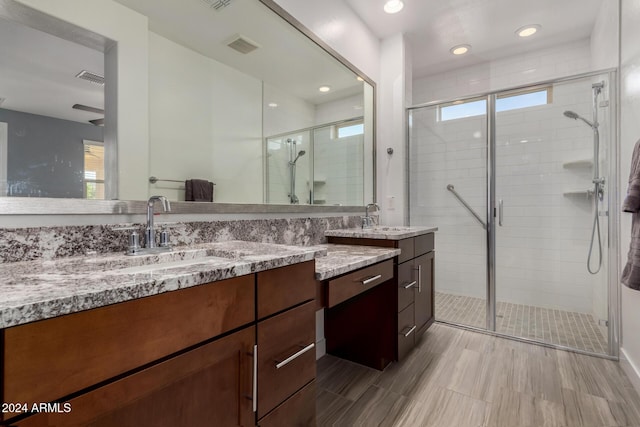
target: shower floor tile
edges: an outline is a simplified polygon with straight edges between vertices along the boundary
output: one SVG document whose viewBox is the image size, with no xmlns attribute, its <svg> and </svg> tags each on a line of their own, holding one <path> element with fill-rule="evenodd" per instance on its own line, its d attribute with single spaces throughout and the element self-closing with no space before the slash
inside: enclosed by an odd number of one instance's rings
<svg viewBox="0 0 640 427">
<path fill-rule="evenodd" d="M 498 301 L 496 309 L 496 328 L 497 332 L 596 353 L 607 354 L 607 341 L 593 317 L 587 314 Z M 436 292 L 435 299 L 435 312 L 436 320 L 484 328 L 486 320 L 486 303 L 485 299 Z"/>
</svg>

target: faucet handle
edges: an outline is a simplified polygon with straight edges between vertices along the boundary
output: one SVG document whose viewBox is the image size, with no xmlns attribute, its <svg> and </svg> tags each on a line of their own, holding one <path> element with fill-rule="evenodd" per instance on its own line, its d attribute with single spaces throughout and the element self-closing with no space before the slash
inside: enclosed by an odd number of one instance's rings
<svg viewBox="0 0 640 427">
<path fill-rule="evenodd" d="M 170 240 L 169 233 L 167 229 L 163 228 L 161 232 L 160 233 L 160 246 L 163 247 L 170 247 Z"/>
<path fill-rule="evenodd" d="M 136 254 L 140 249 L 140 240 L 139 238 L 138 227 L 132 226 L 125 226 L 121 227 L 113 227 L 112 230 L 117 231 L 132 231 L 128 239 L 128 246 L 126 254 Z"/>
</svg>

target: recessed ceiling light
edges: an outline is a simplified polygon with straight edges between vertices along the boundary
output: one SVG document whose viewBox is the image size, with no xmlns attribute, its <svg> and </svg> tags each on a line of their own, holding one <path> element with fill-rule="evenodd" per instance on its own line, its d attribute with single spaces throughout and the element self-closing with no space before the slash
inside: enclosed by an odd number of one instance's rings
<svg viewBox="0 0 640 427">
<path fill-rule="evenodd" d="M 534 35 L 541 27 L 540 25 L 536 24 L 531 24 L 533 25 L 528 25 L 521 27 L 520 28 L 516 30 L 516 34 L 520 37 L 528 37 Z"/>
<path fill-rule="evenodd" d="M 271 103 L 268 103 L 268 107 L 273 108 L 274 108 L 278 107 L 278 104 L 273 102 L 269 102 Z"/>
<path fill-rule="evenodd" d="M 330 91 L 331 90 L 330 86 L 322 86 L 317 89 L 321 92 L 325 93 Z"/>
<path fill-rule="evenodd" d="M 403 2 L 400 0 L 389 0 L 385 3 L 384 7 L 384 11 L 389 14 L 394 14 L 402 10 L 404 6 Z"/>
<path fill-rule="evenodd" d="M 452 47 L 450 50 L 451 53 L 455 55 L 461 55 L 465 54 L 471 49 L 471 45 L 459 45 Z"/>
</svg>

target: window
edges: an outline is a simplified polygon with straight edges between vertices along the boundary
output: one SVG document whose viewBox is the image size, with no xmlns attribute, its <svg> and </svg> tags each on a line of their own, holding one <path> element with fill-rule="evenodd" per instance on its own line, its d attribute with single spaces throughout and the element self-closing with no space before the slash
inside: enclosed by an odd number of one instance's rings
<svg viewBox="0 0 640 427">
<path fill-rule="evenodd" d="M 501 95 L 498 96 L 496 102 L 496 112 L 508 111 L 511 110 L 536 106 L 549 104 L 552 102 L 551 95 L 552 91 L 550 86 L 543 89 L 536 89 L 523 92 L 524 91 L 513 92 Z"/>
<path fill-rule="evenodd" d="M 337 125 L 337 132 L 338 138 L 342 138 L 354 136 L 359 135 L 364 135 L 364 125 L 361 121 L 359 122 L 351 122 L 341 125 Z"/>
<path fill-rule="evenodd" d="M 538 88 L 533 89 L 524 91 L 520 90 L 498 95 L 496 101 L 496 112 L 501 112 L 530 107 L 549 104 L 552 102 L 552 87 Z M 446 121 L 455 119 L 472 117 L 486 114 L 486 101 L 484 97 L 474 99 L 467 101 L 459 101 L 439 107 L 440 121 Z"/>
<path fill-rule="evenodd" d="M 84 140 L 84 197 L 87 199 L 104 199 L 105 194 L 104 181 L 104 147 L 102 142 L 90 141 Z"/>
</svg>

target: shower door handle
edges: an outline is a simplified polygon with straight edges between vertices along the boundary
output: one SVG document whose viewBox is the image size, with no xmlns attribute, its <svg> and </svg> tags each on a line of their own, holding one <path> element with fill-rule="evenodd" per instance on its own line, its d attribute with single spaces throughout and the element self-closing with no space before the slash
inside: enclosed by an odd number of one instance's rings
<svg viewBox="0 0 640 427">
<path fill-rule="evenodd" d="M 503 226 L 503 201 L 501 198 L 499 201 L 498 218 L 498 220 L 499 226 Z"/>
</svg>

